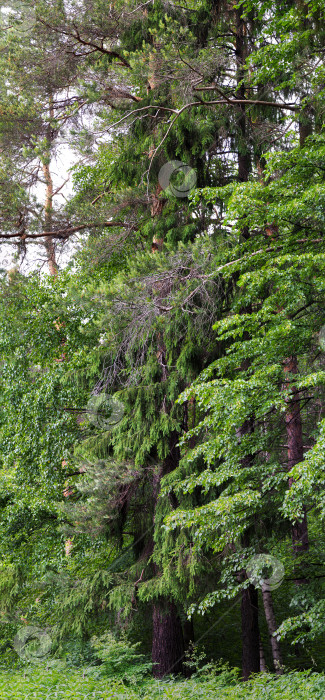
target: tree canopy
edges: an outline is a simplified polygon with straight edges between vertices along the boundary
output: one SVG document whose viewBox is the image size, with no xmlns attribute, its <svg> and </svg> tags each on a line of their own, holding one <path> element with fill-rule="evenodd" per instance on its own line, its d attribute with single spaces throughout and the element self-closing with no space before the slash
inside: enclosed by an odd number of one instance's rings
<svg viewBox="0 0 325 700">
<path fill-rule="evenodd" d="M 0 282 L 0 610 L 7 624 L 1 630 L 4 660 L 16 659 L 12 639 L 24 623 L 48 630 L 58 659 L 78 649 L 79 659 L 87 659 L 91 643 L 109 674 L 120 654 L 126 667 L 141 652 L 140 676 L 151 670 L 156 678 L 191 673 L 191 653 L 203 643 L 210 657 L 240 667 L 243 680 L 266 669 L 276 673 L 312 668 L 324 673 L 325 595 L 324 585 L 325 397 L 325 262 L 324 3 L 320 0 L 257 1 L 179 0 L 36 2 L 23 1 L 2 9 L 0 40 L 0 241 L 3 253 Z"/>
</svg>

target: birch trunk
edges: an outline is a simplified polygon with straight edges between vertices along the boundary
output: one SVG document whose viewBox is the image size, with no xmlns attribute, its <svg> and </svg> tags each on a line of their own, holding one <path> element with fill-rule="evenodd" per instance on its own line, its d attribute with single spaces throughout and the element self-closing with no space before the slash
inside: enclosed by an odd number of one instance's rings
<svg viewBox="0 0 325 700">
<path fill-rule="evenodd" d="M 273 636 L 276 631 L 277 627 L 275 616 L 273 603 L 271 591 L 264 586 L 262 586 L 262 596 L 264 608 L 265 616 L 267 624 L 272 652 L 272 656 L 275 670 L 278 675 L 283 674 L 283 667 L 280 646 L 279 642 L 275 636 Z"/>
</svg>

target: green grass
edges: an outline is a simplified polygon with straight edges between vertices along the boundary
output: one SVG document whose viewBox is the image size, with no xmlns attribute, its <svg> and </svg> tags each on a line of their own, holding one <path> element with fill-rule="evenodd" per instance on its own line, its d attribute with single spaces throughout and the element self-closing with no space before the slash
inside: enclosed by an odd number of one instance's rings
<svg viewBox="0 0 325 700">
<path fill-rule="evenodd" d="M 86 676 L 83 679 L 82 672 L 69 669 L 61 670 L 51 669 L 47 671 L 43 669 L 27 670 L 25 679 L 22 672 L 0 671 L 0 700 L 93 700 L 251 700 L 325 700 L 325 676 L 320 674 L 300 673 L 291 673 L 277 679 L 269 675 L 261 675 L 248 683 L 238 683 L 231 672 L 225 672 L 210 680 L 202 678 L 180 681 L 167 680 L 163 682 L 151 681 L 137 688 L 127 687 L 119 681 Z"/>
</svg>

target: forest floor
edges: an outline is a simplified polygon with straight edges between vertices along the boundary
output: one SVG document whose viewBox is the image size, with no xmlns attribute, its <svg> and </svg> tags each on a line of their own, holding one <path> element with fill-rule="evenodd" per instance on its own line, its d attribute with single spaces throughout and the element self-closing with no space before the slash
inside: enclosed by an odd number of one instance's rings
<svg viewBox="0 0 325 700">
<path fill-rule="evenodd" d="M 60 669 L 43 669 L 37 668 L 24 671 L 0 671 L 0 700 L 93 700 L 218 700 L 288 700 L 325 700 L 325 675 L 307 672 L 286 674 L 278 679 L 271 675 L 261 674 L 248 683 L 238 683 L 232 676 L 232 672 L 222 674 L 214 678 L 197 678 L 189 680 L 148 681 L 140 686 L 126 687 L 121 680 L 105 679 L 83 674 L 82 670 Z"/>
</svg>

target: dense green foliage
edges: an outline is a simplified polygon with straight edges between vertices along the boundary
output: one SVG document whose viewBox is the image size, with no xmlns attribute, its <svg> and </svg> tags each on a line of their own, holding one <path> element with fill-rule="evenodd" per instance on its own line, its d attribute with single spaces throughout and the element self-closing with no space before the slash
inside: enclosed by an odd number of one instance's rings
<svg viewBox="0 0 325 700">
<path fill-rule="evenodd" d="M 126 686 L 119 680 L 112 681 L 93 679 L 89 673 L 84 678 L 79 671 L 52 670 L 46 671 L 32 671 L 23 678 L 19 673 L 1 673 L 0 678 L 1 697 L 5 700 L 26 700 L 32 697 L 38 700 L 49 700 L 54 697 L 60 700 L 66 700 L 78 697 L 82 700 L 114 700 L 157 700 L 161 699 L 184 700 L 195 698 L 202 700 L 213 700 L 217 697 L 222 700 L 259 700 L 263 697 L 269 700 L 307 700 L 311 697 L 320 700 L 324 697 L 324 677 L 317 674 L 301 673 L 293 673 L 276 680 L 270 675 L 261 676 L 243 686 L 238 684 L 235 673 L 225 671 L 212 679 L 201 677 L 188 681 L 156 681 L 140 685 L 136 690 Z"/>
<path fill-rule="evenodd" d="M 80 0 L 40 2 L 15 5 L 11 14 L 2 14 L 0 38 L 0 241 L 4 251 L 0 282 L 0 654 L 5 668 L 43 659 L 49 672 L 12 677 L 11 697 L 46 697 L 198 697 L 287 698 L 324 697 L 325 581 L 324 499 L 325 495 L 325 263 L 324 0 L 176 2 Z M 55 179 L 61 153 L 73 161 L 71 189 Z M 201 639 L 208 655 L 198 670 Z"/>
</svg>

